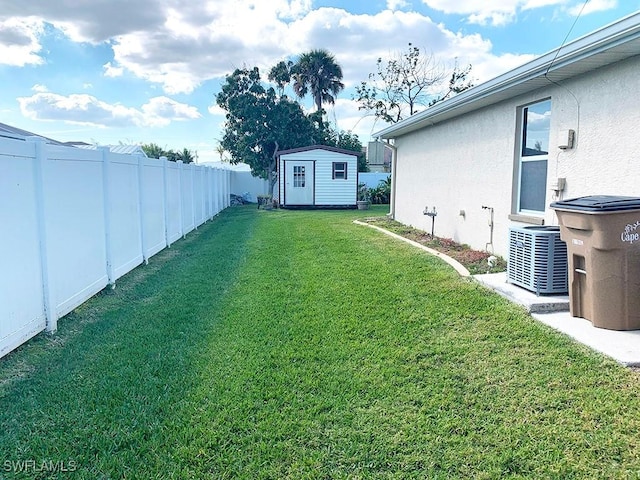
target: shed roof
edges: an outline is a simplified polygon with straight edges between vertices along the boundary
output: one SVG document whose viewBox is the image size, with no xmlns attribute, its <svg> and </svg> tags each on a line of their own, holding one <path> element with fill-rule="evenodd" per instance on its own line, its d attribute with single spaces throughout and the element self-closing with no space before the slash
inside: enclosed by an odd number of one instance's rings
<svg viewBox="0 0 640 480">
<path fill-rule="evenodd" d="M 640 12 L 637 12 L 545 54 L 519 67 L 463 92 L 456 96 L 435 105 L 400 122 L 374 133 L 374 137 L 390 139 L 395 138 L 442 121 L 457 117 L 478 109 L 545 87 L 551 83 L 563 81 L 602 67 L 640 54 Z"/>
<path fill-rule="evenodd" d="M 325 145 L 312 145 L 310 146 L 300 147 L 291 149 L 283 150 L 277 152 L 278 157 L 287 154 L 302 152 L 320 149 L 336 153 L 346 154 L 347 155 L 358 156 L 364 153 L 362 152 L 353 151 Z"/>
</svg>

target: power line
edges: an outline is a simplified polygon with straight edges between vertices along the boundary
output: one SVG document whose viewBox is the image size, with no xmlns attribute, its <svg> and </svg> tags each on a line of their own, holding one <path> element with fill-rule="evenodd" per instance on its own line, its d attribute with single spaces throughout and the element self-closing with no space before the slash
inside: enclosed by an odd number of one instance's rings
<svg viewBox="0 0 640 480">
<path fill-rule="evenodd" d="M 553 59 L 549 65 L 545 73 L 545 77 L 546 77 L 559 54 L 561 50 L 567 41 L 575 26 L 578 20 L 581 16 L 585 8 L 589 1 L 590 0 L 585 0 L 585 1 L 577 15 L 573 23 L 557 51 Z"/>
</svg>

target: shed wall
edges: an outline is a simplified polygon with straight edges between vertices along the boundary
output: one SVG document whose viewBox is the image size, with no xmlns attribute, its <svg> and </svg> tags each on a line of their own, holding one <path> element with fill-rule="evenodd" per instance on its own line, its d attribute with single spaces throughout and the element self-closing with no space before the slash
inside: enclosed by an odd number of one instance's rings
<svg viewBox="0 0 640 480">
<path fill-rule="evenodd" d="M 312 150 L 281 155 L 279 162 L 279 197 L 282 204 L 286 206 L 284 167 L 284 161 L 315 161 L 315 195 L 314 206 L 356 206 L 358 177 L 357 166 L 357 157 L 351 155 L 319 149 Z M 333 162 L 347 162 L 347 180 L 333 180 L 332 175 Z"/>
</svg>

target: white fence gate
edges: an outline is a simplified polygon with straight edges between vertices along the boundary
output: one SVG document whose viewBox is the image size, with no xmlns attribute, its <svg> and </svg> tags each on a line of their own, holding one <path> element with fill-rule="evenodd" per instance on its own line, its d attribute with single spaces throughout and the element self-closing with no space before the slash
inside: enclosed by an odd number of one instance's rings
<svg viewBox="0 0 640 480">
<path fill-rule="evenodd" d="M 99 291 L 229 206 L 231 172 L 227 170 L 112 153 L 107 148 L 88 150 L 46 144 L 37 136 L 26 141 L 0 138 L 0 309 L 0 358 L 44 329 L 52 332 L 57 329 L 57 321 Z"/>
</svg>

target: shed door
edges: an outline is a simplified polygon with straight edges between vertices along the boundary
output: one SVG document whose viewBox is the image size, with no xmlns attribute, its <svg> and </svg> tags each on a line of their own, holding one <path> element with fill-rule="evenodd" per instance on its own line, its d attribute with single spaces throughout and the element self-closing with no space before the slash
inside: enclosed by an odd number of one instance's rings
<svg viewBox="0 0 640 480">
<path fill-rule="evenodd" d="M 285 201 L 286 205 L 313 205 L 314 197 L 314 161 L 295 161 L 286 161 L 285 174 Z"/>
</svg>

